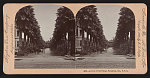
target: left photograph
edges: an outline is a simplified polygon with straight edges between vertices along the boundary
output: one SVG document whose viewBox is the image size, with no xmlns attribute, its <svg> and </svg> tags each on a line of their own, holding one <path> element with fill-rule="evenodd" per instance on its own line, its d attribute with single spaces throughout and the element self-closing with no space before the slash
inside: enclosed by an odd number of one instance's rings
<svg viewBox="0 0 150 78">
<path fill-rule="evenodd" d="M 15 20 L 15 68 L 55 68 L 57 67 L 64 68 L 68 67 L 67 63 L 71 63 L 64 59 L 62 59 L 64 55 L 66 55 L 73 56 L 75 51 L 75 36 L 74 25 L 75 23 L 74 16 L 71 10 L 66 7 L 57 5 L 33 5 L 31 6 L 26 6 L 22 8 L 16 13 Z M 74 68 L 74 65 L 70 65 L 70 68 Z M 62 62 L 63 64 L 63 65 L 61 64 Z"/>
</svg>

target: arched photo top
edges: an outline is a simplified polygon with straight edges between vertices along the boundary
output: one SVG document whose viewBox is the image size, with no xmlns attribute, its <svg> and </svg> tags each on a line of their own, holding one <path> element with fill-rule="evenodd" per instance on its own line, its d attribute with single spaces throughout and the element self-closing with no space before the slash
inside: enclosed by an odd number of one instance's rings
<svg viewBox="0 0 150 78">
<path fill-rule="evenodd" d="M 73 18 L 74 18 L 74 14 L 73 13 L 68 7 L 63 6 L 61 7 L 56 11 L 58 12 L 57 15 L 59 15 L 59 13 L 64 14 L 66 14 L 68 16 L 69 15 Z"/>
<path fill-rule="evenodd" d="M 37 22 L 34 16 L 35 15 L 33 10 L 34 10 L 32 6 L 28 5 L 30 6 L 26 6 L 20 9 L 19 10 L 16 14 L 15 19 L 15 27 L 20 30 L 22 31 L 26 29 L 25 26 L 27 26 L 28 28 L 29 24 L 32 26 L 34 26 L 31 24 L 37 24 Z"/>
</svg>

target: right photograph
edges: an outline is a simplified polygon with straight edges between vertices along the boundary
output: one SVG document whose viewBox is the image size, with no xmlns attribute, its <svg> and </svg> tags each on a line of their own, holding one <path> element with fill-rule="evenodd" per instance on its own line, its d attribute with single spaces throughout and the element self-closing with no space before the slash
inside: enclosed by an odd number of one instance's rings
<svg viewBox="0 0 150 78">
<path fill-rule="evenodd" d="M 136 68 L 135 55 L 135 17 L 133 12 L 129 8 L 118 5 L 88 5 L 90 6 L 86 6 L 80 9 L 76 15 L 75 20 L 75 60 L 82 60 L 82 61 L 77 61 L 78 65 L 76 65 L 76 68 Z M 85 65 L 81 64 L 82 63 L 84 62 L 81 62 L 84 61 Z"/>
</svg>

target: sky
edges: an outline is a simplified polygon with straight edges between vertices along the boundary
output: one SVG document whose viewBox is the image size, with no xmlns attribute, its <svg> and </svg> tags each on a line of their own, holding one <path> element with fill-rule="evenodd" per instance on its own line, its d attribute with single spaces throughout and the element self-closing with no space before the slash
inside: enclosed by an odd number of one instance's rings
<svg viewBox="0 0 150 78">
<path fill-rule="evenodd" d="M 120 16 L 119 13 L 120 13 L 120 9 L 123 7 L 119 5 L 98 5 L 96 6 L 97 8 L 98 16 L 100 20 L 103 27 L 104 34 L 107 40 L 111 40 L 115 37 L 118 23 L 118 20 Z"/>
<path fill-rule="evenodd" d="M 55 21 L 57 17 L 56 12 L 57 14 L 57 9 L 61 7 L 62 6 L 50 5 L 33 5 L 35 16 L 35 17 L 37 20 L 40 27 L 41 33 L 42 36 L 45 41 L 51 40 L 49 39 L 53 37 L 53 33 L 55 26 L 56 21 Z"/>
<path fill-rule="evenodd" d="M 57 9 L 61 7 L 62 6 L 56 5 L 33 5 L 35 16 L 35 17 L 37 20 L 40 26 L 41 34 L 44 40 L 46 41 L 50 40 L 51 37 L 52 39 L 53 33 L 55 26 L 56 21 L 55 21 L 57 17 L 56 12 L 57 14 Z M 117 27 L 117 23 L 118 23 L 120 8 L 121 10 L 122 6 L 116 5 L 96 5 L 97 10 L 99 19 L 100 19 L 101 23 L 103 27 L 104 34 L 107 40 L 112 40 L 115 36 L 116 31 Z"/>
</svg>

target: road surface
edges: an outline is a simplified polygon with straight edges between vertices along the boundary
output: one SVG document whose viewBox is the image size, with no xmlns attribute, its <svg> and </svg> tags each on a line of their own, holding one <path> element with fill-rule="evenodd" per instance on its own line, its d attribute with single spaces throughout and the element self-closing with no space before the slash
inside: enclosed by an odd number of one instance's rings
<svg viewBox="0 0 150 78">
<path fill-rule="evenodd" d="M 20 69 L 38 69 L 36 68 L 40 69 L 55 68 L 77 68 L 75 69 L 82 68 L 135 68 L 135 59 L 129 59 L 125 58 L 128 56 L 122 55 L 113 55 L 113 48 L 109 47 L 111 48 L 109 48 L 101 54 L 95 54 L 83 56 L 82 58 L 85 58 L 81 60 L 75 60 L 77 61 L 71 60 L 65 60 L 63 56 L 53 56 L 49 53 L 52 52 L 48 49 L 49 48 L 45 49 L 45 53 L 35 54 L 37 55 L 33 54 L 28 56 L 26 56 L 15 58 L 15 68 Z"/>
</svg>

